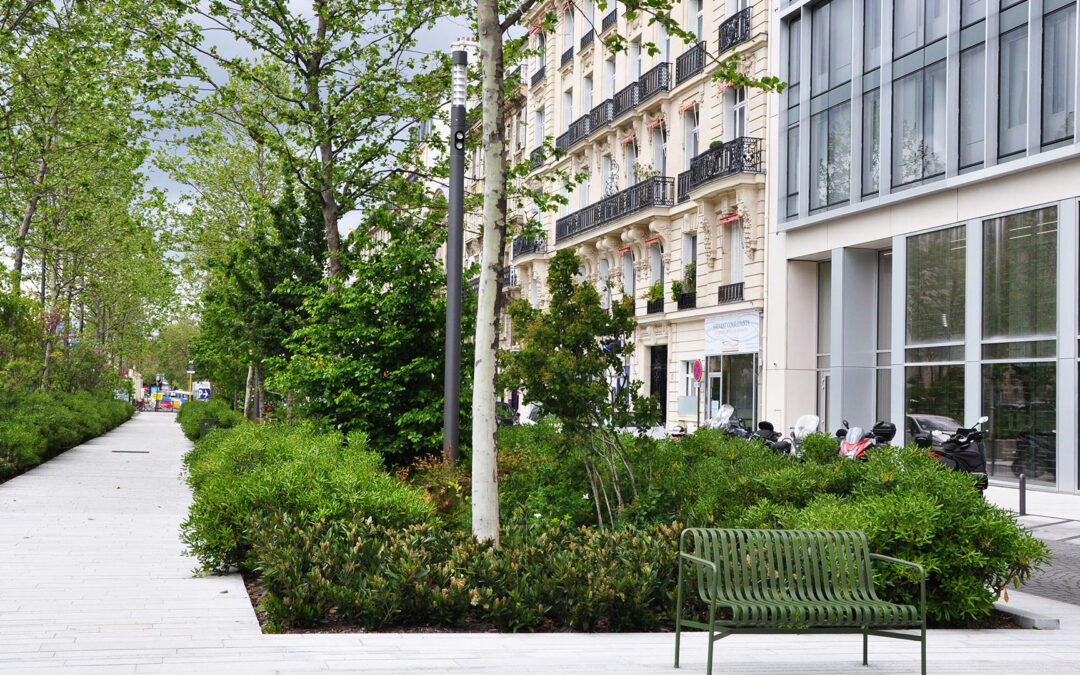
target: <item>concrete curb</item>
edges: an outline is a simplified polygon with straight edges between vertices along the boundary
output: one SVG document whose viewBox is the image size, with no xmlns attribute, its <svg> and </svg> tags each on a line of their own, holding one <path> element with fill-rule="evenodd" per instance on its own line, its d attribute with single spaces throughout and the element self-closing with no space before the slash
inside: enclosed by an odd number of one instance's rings
<svg viewBox="0 0 1080 675">
<path fill-rule="evenodd" d="M 1004 602 L 997 602 L 994 606 L 996 610 L 1013 617 L 1017 624 L 1027 629 L 1056 630 L 1060 629 L 1060 619 L 1051 617 L 1011 605 Z"/>
</svg>

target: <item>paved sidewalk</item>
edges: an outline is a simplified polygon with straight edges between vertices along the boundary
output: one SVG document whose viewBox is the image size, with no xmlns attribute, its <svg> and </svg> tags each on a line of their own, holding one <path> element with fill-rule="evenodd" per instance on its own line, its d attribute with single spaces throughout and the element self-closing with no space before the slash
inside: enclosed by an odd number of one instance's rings
<svg viewBox="0 0 1080 675">
<path fill-rule="evenodd" d="M 671 669 L 673 634 L 428 634 L 262 635 L 239 576 L 192 579 L 193 560 L 184 556 L 177 532 L 191 498 L 180 477 L 183 453 L 190 447 L 169 415 L 145 413 L 130 423 L 0 486 L 0 673 L 298 673 L 302 672 L 443 673 L 703 673 L 706 641 L 700 633 L 684 637 L 682 670 Z M 1015 592 L 1011 602 L 1062 619 L 1062 630 L 930 631 L 929 671 L 940 673 L 1073 673 L 1080 669 L 1080 607 Z M 862 668 L 859 636 L 734 636 L 717 644 L 717 663 L 725 673 L 918 673 L 918 644 L 894 640 L 871 639 L 869 668 Z"/>
</svg>

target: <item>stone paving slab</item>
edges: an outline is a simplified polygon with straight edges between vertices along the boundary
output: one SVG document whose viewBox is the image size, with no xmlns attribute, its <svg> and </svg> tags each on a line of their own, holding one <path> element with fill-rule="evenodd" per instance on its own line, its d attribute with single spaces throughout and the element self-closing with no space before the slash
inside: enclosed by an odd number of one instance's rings
<svg viewBox="0 0 1080 675">
<path fill-rule="evenodd" d="M 239 575 L 193 579 L 194 560 L 184 555 L 178 531 L 191 499 L 181 477 L 183 455 L 190 447 L 169 414 L 143 414 L 125 425 L 0 486 L 0 673 L 184 673 L 523 673 L 704 673 L 706 641 L 701 633 L 685 635 L 681 671 L 672 669 L 673 634 L 434 634 L 262 635 Z M 1011 599 L 1062 619 L 1061 631 L 930 631 L 928 641 L 929 672 L 970 673 L 1074 673 L 1080 670 L 1080 607 L 1021 593 L 1011 593 Z M 859 636 L 770 636 L 736 635 L 716 643 L 717 669 L 732 673 L 918 673 L 918 643 L 871 638 L 869 668 L 862 667 Z M 112 450 L 150 450 L 148 454 L 117 453 Z"/>
</svg>

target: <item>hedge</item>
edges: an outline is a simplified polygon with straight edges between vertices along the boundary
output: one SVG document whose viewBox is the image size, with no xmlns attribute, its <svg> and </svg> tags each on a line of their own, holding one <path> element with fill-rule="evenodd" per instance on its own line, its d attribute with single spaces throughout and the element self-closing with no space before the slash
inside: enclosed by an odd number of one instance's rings
<svg viewBox="0 0 1080 675">
<path fill-rule="evenodd" d="M 186 437 L 191 440 L 197 440 L 201 431 L 201 419 L 208 418 L 215 419 L 217 428 L 231 428 L 244 421 L 242 414 L 233 411 L 229 405 L 220 399 L 211 399 L 206 401 L 189 400 L 182 405 L 177 414 L 177 421 Z"/>
<path fill-rule="evenodd" d="M 22 473 L 68 449 L 114 428 L 131 417 L 133 409 L 130 403 L 87 392 L 65 393 L 45 392 L 27 393 L 8 391 L 0 395 L 0 483 Z"/>
</svg>

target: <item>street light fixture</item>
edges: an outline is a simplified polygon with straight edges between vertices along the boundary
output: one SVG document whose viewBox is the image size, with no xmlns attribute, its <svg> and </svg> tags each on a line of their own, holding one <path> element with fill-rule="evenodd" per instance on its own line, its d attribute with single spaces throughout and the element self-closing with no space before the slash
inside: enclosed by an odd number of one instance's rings
<svg viewBox="0 0 1080 675">
<path fill-rule="evenodd" d="M 192 397 L 193 375 L 195 373 L 194 364 L 193 360 L 189 360 L 188 365 L 187 371 L 188 377 L 188 400 L 191 400 Z"/>
<path fill-rule="evenodd" d="M 461 306 L 462 296 L 464 158 L 466 130 L 465 107 L 467 91 L 467 47 L 471 42 L 463 39 L 452 43 L 451 97 L 450 126 L 451 138 L 448 195 L 448 231 L 446 265 L 447 269 L 447 308 L 445 337 L 444 412 L 443 449 L 445 460 L 455 464 L 459 455 L 460 376 L 461 364 Z"/>
</svg>

